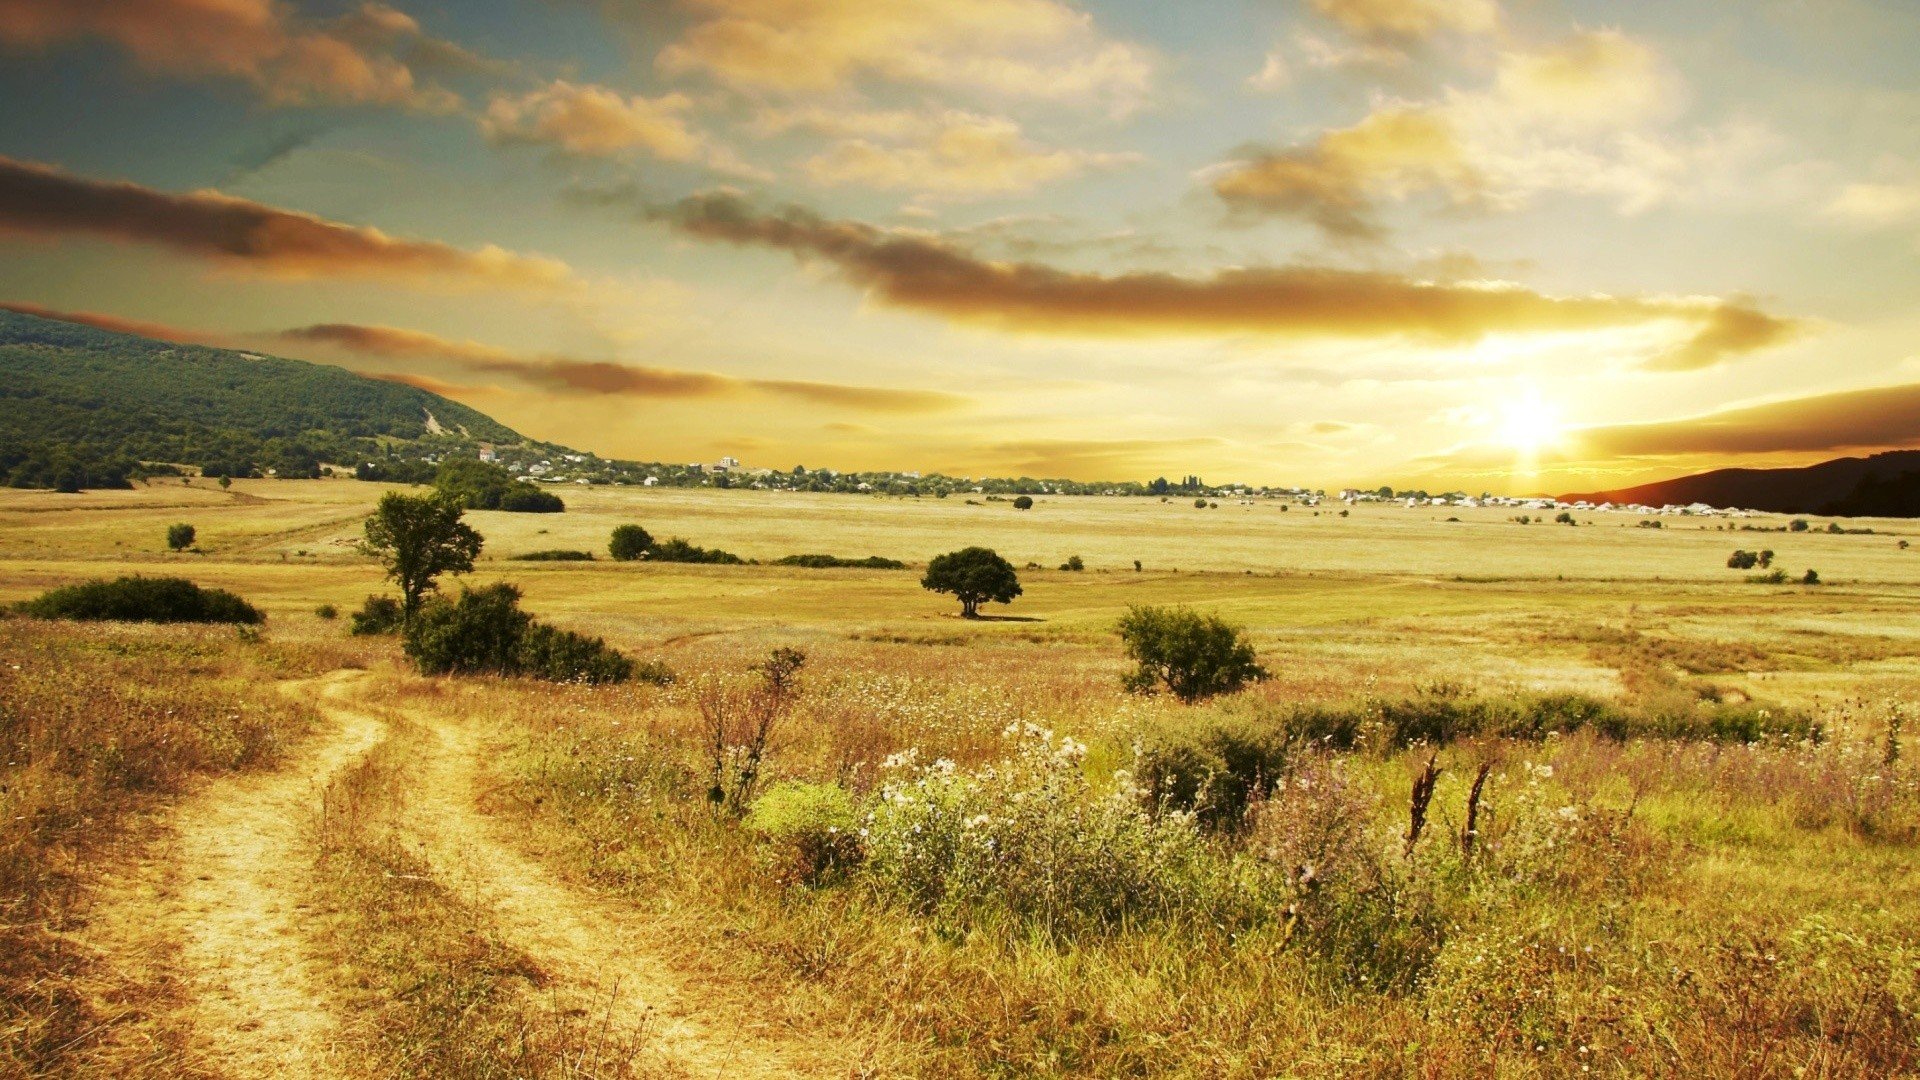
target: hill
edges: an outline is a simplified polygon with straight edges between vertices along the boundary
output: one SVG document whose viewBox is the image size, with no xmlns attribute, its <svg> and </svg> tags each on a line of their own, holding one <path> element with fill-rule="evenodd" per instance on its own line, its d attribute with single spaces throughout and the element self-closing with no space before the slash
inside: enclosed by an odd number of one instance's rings
<svg viewBox="0 0 1920 1080">
<path fill-rule="evenodd" d="M 1781 513 L 1867 514 L 1909 516 L 1920 514 L 1920 506 L 1902 513 L 1893 508 L 1903 505 L 1895 487 L 1912 488 L 1913 482 L 1901 480 L 1906 474 L 1920 473 L 1920 450 L 1887 451 L 1867 457 L 1841 458 L 1806 467 L 1770 469 L 1728 468 L 1618 490 L 1562 495 L 1561 500 L 1654 505 L 1700 504 Z"/>
<path fill-rule="evenodd" d="M 470 407 L 418 388 L 359 376 L 342 368 L 226 349 L 180 344 L 0 310 L 0 479 L 15 487 L 125 487 L 130 477 L 155 472 L 148 462 L 196 466 L 209 475 L 317 476 L 319 462 L 348 462 L 386 453 L 396 443 L 458 447 L 478 441 L 520 444 L 524 437 Z"/>
</svg>

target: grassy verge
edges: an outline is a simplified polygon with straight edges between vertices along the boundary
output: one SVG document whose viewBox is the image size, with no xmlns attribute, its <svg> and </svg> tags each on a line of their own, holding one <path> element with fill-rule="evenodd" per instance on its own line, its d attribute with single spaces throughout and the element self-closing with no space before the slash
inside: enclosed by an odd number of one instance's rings
<svg viewBox="0 0 1920 1080">
<path fill-rule="evenodd" d="M 167 1019 L 172 992 L 162 978 L 122 970 L 80 940 L 99 869 L 123 855 L 128 820 L 178 795 L 204 776 L 271 767 L 312 722 L 311 714 L 274 691 L 280 664 L 256 638 L 227 629 L 97 624 L 82 627 L 11 618 L 0 627 L 0 815 L 0 1075 L 100 1074 L 181 1075 L 193 1071 L 182 1055 L 184 1034 Z"/>
<path fill-rule="evenodd" d="M 499 804 L 525 822 L 529 841 L 574 878 L 672 912 L 689 963 L 724 971 L 788 1024 L 888 1028 L 900 1039 L 904 1071 L 925 1075 L 1349 1076 L 1786 1075 L 1877 1077 L 1920 1069 L 1920 886 L 1912 872 L 1920 802 L 1911 765 L 1888 765 L 1872 724 L 1837 725 L 1821 742 L 1780 733 L 1757 742 L 1579 730 L 1518 739 L 1460 730 L 1449 745 L 1298 754 L 1242 830 L 1192 836 L 1180 847 L 1128 848 L 1133 811 L 1114 801 L 1140 722 L 1208 724 L 1210 710 L 1073 709 L 1088 754 L 1021 784 L 1017 739 L 988 754 L 975 724 L 954 722 L 952 689 L 927 686 L 851 709 L 843 673 L 822 673 L 768 757 L 768 781 L 842 785 L 866 828 L 865 867 L 797 875 L 793 846 L 745 828 L 710 804 L 698 692 L 689 688 L 528 694 L 502 685 L 464 688 L 441 707 L 488 710 L 524 732 L 502 770 L 513 782 Z M 976 817 L 995 840 L 992 859 L 956 860 L 922 836 L 955 835 Z M 888 788 L 956 813 L 924 815 L 881 845 Z M 1439 768 L 1421 840 L 1407 856 L 1411 787 L 1431 758 Z M 1472 852 L 1461 842 L 1474 778 L 1488 764 Z M 940 892 L 912 891 L 900 883 L 945 858 Z M 903 745 L 919 748 L 919 770 L 879 767 Z M 1046 717 L 1045 703 L 1027 702 L 1016 719 Z"/>
<path fill-rule="evenodd" d="M 542 998 L 547 977 L 532 960 L 499 937 L 485 910 L 464 896 L 409 841 L 406 831 L 406 729 L 329 786 L 314 834 L 318 856 L 314 904 L 320 914 L 314 937 L 341 994 L 341 1013 L 352 1018 L 343 1035 L 357 1075 L 401 1078 L 428 1075 L 470 1077 L 627 1077 L 641 1075 L 635 1045 L 608 1032 L 593 1016 L 563 1010 Z"/>
</svg>

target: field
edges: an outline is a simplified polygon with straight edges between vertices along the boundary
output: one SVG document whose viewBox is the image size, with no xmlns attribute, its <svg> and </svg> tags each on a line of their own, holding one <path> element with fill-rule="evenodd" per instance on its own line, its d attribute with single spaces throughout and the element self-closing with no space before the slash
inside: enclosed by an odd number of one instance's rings
<svg viewBox="0 0 1920 1080">
<path fill-rule="evenodd" d="M 172 482 L 76 495 L 0 490 L 0 604 L 89 577 L 169 574 L 236 591 L 268 613 L 260 630 L 0 620 L 0 733 L 8 742 L 0 818 L 0 1075 L 895 1076 L 1883 1076 L 1920 1074 L 1920 754 L 1908 716 L 1920 679 L 1920 525 L 1874 519 L 1788 532 L 1788 520 L 1575 514 L 1577 525 L 1515 522 L 1516 510 L 1045 497 L 1024 512 L 1003 501 L 826 496 L 733 490 L 568 489 L 564 515 L 468 513 L 487 545 L 469 584 L 512 580 L 532 613 L 671 669 L 674 681 L 598 687 L 415 675 L 393 638 L 349 638 L 343 614 L 390 587 L 355 543 L 382 486 L 345 481 Z M 1133 605 L 1190 605 L 1245 626 L 1271 679 L 1200 704 L 1126 693 L 1116 619 Z M 1284 737 L 1283 766 L 1225 823 L 1147 810 L 1135 789 L 1154 762 Z M 1023 596 L 975 622 L 918 583 L 928 558 L 971 543 L 993 547 L 1021 569 Z M 762 563 L 735 567 L 610 562 L 607 533 L 626 521 Z M 798 553 L 900 558 L 909 570 L 815 570 L 765 564 Z M 1733 549 L 1770 550 L 1795 584 L 1760 583 L 1724 565 Z M 776 716 L 759 777 L 743 774 L 741 717 Z M 775 690 L 756 668 L 777 647 L 806 654 L 794 691 Z M 515 561 L 546 549 L 593 550 L 594 562 Z M 1591 706 L 1616 721 L 1537 731 Z M 173 522 L 196 526 L 196 550 L 165 550 Z M 1427 765 L 1438 769 L 1430 806 L 1409 799 Z M 828 798 L 777 814 L 776 791 Z M 958 850 L 993 854 L 930 878 Z"/>
</svg>

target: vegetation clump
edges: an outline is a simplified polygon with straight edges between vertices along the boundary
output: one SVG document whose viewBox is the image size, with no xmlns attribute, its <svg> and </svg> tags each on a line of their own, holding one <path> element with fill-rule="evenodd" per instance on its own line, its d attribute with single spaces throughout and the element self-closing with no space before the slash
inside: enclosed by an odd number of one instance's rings
<svg viewBox="0 0 1920 1080">
<path fill-rule="evenodd" d="M 1034 504 L 1034 500 L 1030 496 L 1020 495 L 1012 501 L 1013 507 L 1017 510 L 1030 510 Z"/>
<path fill-rule="evenodd" d="M 378 595 L 369 595 L 365 599 L 361 608 L 350 615 L 350 633 L 355 636 L 372 636 L 392 633 L 398 630 L 404 622 L 404 608 L 400 602 L 391 597 Z"/>
<path fill-rule="evenodd" d="M 856 568 L 894 570 L 907 568 L 902 561 L 876 556 L 861 558 L 841 557 L 823 554 L 803 554 L 786 556 L 774 561 L 776 565 L 794 566 L 812 568 Z"/>
<path fill-rule="evenodd" d="M 169 550 L 176 552 L 183 551 L 192 547 L 196 539 L 196 530 L 193 525 L 185 523 L 178 523 L 167 527 L 166 540 Z"/>
<path fill-rule="evenodd" d="M 617 561 L 632 561 L 643 558 L 653 546 L 653 538 L 647 530 L 636 524 L 621 524 L 612 530 L 609 541 L 609 554 Z"/>
<path fill-rule="evenodd" d="M 459 458 L 448 460 L 441 465 L 433 480 L 436 491 L 464 509 L 533 513 L 555 513 L 564 511 L 564 501 L 528 481 L 516 478 L 504 468 L 475 459 Z"/>
<path fill-rule="evenodd" d="M 1218 717 L 1195 722 L 1163 723 L 1147 731 L 1136 751 L 1135 777 L 1143 796 L 1154 809 L 1191 813 L 1205 830 L 1234 831 L 1241 828 L 1252 805 L 1268 796 L 1284 777 L 1298 734 L 1291 728 L 1246 717 Z"/>
<path fill-rule="evenodd" d="M 746 828 L 772 842 L 777 853 L 775 858 L 777 879 L 786 884 L 819 885 L 840 877 L 859 863 L 863 855 L 859 817 L 852 794 L 837 783 L 787 782 L 776 785 L 755 800 L 745 820 Z"/>
<path fill-rule="evenodd" d="M 743 565 L 746 561 L 735 554 L 719 549 L 702 548 L 682 538 L 675 537 L 655 545 L 647 553 L 647 560 L 655 562 L 734 565 Z"/>
<path fill-rule="evenodd" d="M 425 675 L 478 675 L 527 676 L 559 682 L 619 683 L 634 676 L 634 662 L 599 639 L 541 624 L 519 607 L 520 590 L 504 581 L 476 589 L 463 588 L 457 600 L 438 599 L 424 606 L 403 629 L 403 649 Z"/>
<path fill-rule="evenodd" d="M 591 551 L 562 549 L 551 549 L 529 552 L 509 557 L 516 561 L 534 561 L 539 562 L 548 561 L 571 562 L 594 561 L 595 557 Z"/>
<path fill-rule="evenodd" d="M 147 577 L 136 575 L 110 580 L 99 579 L 56 588 L 19 605 L 18 611 L 29 616 L 50 619 L 168 623 L 219 623 L 253 625 L 265 621 L 265 614 L 232 592 L 215 588 L 204 588 L 186 579 L 173 577 Z"/>
<path fill-rule="evenodd" d="M 923 589 L 955 596 L 962 605 L 962 618 L 979 618 L 979 606 L 985 602 L 1009 603 L 1023 593 L 1014 566 L 991 549 L 972 546 L 937 556 L 930 561 L 921 583 Z"/>
<path fill-rule="evenodd" d="M 1249 682 L 1265 679 L 1269 674 L 1257 662 L 1254 649 L 1244 630 L 1210 614 L 1204 615 L 1187 608 L 1138 606 L 1132 607 L 1116 626 L 1128 656 L 1138 666 L 1124 681 L 1128 690 L 1142 694 L 1162 687 L 1184 702 L 1236 691 Z"/>
</svg>

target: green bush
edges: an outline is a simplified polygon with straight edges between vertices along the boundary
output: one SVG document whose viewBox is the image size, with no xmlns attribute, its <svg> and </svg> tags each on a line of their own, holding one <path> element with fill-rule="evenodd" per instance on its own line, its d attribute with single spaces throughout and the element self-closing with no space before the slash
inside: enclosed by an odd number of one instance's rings
<svg viewBox="0 0 1920 1080">
<path fill-rule="evenodd" d="M 520 589 L 505 582 L 474 589 L 463 587 L 459 600 L 434 599 L 425 604 L 403 631 L 403 649 L 425 675 L 517 674 L 520 661 L 519 647 L 533 616 L 519 609 Z"/>
<path fill-rule="evenodd" d="M 1729 556 L 1726 564 L 1729 569 L 1743 570 L 1752 569 L 1761 562 L 1758 553 L 1737 549 Z"/>
<path fill-rule="evenodd" d="M 515 561 L 594 561 L 595 557 L 592 552 L 576 550 L 558 549 L 550 549 L 521 554 L 509 557 Z"/>
<path fill-rule="evenodd" d="M 562 499 L 525 480 L 517 479 L 503 467 L 473 459 L 453 459 L 442 463 L 435 476 L 433 485 L 440 494 L 451 499 L 465 509 L 539 513 L 552 513 L 565 511 Z"/>
<path fill-rule="evenodd" d="M 1214 615 L 1202 615 L 1190 609 L 1133 606 L 1117 626 L 1128 656 L 1138 665 L 1125 681 L 1126 688 L 1139 694 L 1163 687 L 1185 702 L 1237 690 L 1248 682 L 1265 679 L 1268 674 L 1256 661 L 1255 652 L 1243 629 L 1229 624 Z"/>
<path fill-rule="evenodd" d="M 1085 567 L 1084 561 L 1080 555 L 1075 555 L 1068 558 L 1066 562 L 1060 566 L 1061 571 L 1078 572 L 1084 571 Z"/>
<path fill-rule="evenodd" d="M 404 620 L 404 608 L 400 601 L 391 597 L 370 594 L 364 601 L 360 610 L 352 614 L 350 620 L 350 633 L 355 636 L 370 636 L 391 633 L 399 629 Z"/>
<path fill-rule="evenodd" d="M 57 588 L 18 606 L 22 613 L 39 618 L 96 621 L 103 620 L 166 623 L 206 623 L 259 624 L 266 618 L 262 612 L 233 593 L 219 589 L 201 587 L 186 579 L 169 577 L 150 578 L 136 575 L 108 581 L 99 579 Z"/>
<path fill-rule="evenodd" d="M 1030 497 L 1025 495 L 1021 495 L 1014 499 L 1012 505 L 1017 510 L 1026 510 L 1031 509 L 1034 504 L 1034 500 Z"/>
<path fill-rule="evenodd" d="M 644 556 L 653 545 L 653 538 L 644 528 L 636 524 L 623 524 L 613 528 L 609 542 L 609 552 L 616 561 L 634 561 Z"/>
<path fill-rule="evenodd" d="M 907 564 L 900 561 L 872 555 L 864 559 L 840 557 L 822 554 L 787 555 L 775 561 L 775 565 L 795 566 L 813 568 L 905 569 Z"/>
<path fill-rule="evenodd" d="M 651 548 L 647 556 L 649 561 L 683 563 L 740 565 L 745 561 L 736 555 L 722 550 L 701 548 L 684 539 L 675 537 Z"/>
<path fill-rule="evenodd" d="M 176 552 L 185 550 L 192 547 L 196 538 L 196 530 L 193 525 L 185 523 L 170 525 L 167 531 L 166 538 L 169 549 Z"/>
<path fill-rule="evenodd" d="M 531 615 L 519 608 L 520 590 L 504 581 L 477 589 L 463 588 L 458 600 L 435 599 L 425 605 L 403 632 L 403 648 L 423 674 L 526 676 L 561 682 L 618 683 L 634 677 L 636 666 L 632 660 L 597 638 L 536 623 Z"/>
<path fill-rule="evenodd" d="M 1269 794 L 1284 774 L 1296 734 L 1285 725 L 1248 717 L 1227 717 L 1163 725 L 1148 732 L 1138 750 L 1135 775 L 1143 795 L 1156 808 L 1192 813 L 1203 829 L 1234 832 L 1244 823 L 1249 805 Z"/>
<path fill-rule="evenodd" d="M 776 852 L 776 870 L 783 883 L 813 885 L 827 882 L 859 864 L 863 851 L 859 833 L 859 816 L 850 793 L 837 784 L 787 782 L 774 786 L 754 802 L 745 820 L 746 828 L 770 840 Z"/>
<path fill-rule="evenodd" d="M 322 620 L 335 620 L 338 616 L 338 610 L 335 605 L 328 603 L 324 603 L 315 608 L 315 615 Z"/>
</svg>

